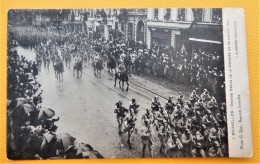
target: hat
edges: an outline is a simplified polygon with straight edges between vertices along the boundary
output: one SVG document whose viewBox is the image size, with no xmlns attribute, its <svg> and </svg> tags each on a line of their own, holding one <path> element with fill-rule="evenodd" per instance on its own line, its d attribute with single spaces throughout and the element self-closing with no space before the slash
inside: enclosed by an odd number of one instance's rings
<svg viewBox="0 0 260 164">
<path fill-rule="evenodd" d="M 200 112 L 198 111 L 195 113 L 198 115 L 200 115 Z"/>
<path fill-rule="evenodd" d="M 218 141 L 214 141 L 214 146 L 219 147 L 220 147 L 220 145 Z"/>
<path fill-rule="evenodd" d="M 207 110 L 208 115 L 209 114 L 211 114 L 213 113 L 209 110 Z"/>
<path fill-rule="evenodd" d="M 172 134 L 173 136 L 177 136 L 178 135 L 177 132 L 174 131 Z"/>
<path fill-rule="evenodd" d="M 200 126 L 204 129 L 206 129 L 207 128 L 205 124 L 203 124 Z"/>
<path fill-rule="evenodd" d="M 190 134 L 190 130 L 189 129 L 185 129 L 185 132 Z"/>
<path fill-rule="evenodd" d="M 196 147 L 201 148 L 202 148 L 202 144 L 200 143 L 196 143 Z"/>
</svg>

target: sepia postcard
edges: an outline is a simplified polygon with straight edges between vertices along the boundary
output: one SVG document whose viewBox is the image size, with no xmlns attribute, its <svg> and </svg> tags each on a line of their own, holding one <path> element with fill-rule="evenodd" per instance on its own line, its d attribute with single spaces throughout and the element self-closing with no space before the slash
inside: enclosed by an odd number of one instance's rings
<svg viewBox="0 0 260 164">
<path fill-rule="evenodd" d="M 8 14 L 7 93 L 7 158 L 11 160 L 38 159 L 77 159 L 100 158 L 127 158 L 222 157 L 252 157 L 252 145 L 246 39 L 245 30 L 245 18 L 243 9 L 237 8 L 103 8 L 91 9 L 9 9 Z"/>
</svg>

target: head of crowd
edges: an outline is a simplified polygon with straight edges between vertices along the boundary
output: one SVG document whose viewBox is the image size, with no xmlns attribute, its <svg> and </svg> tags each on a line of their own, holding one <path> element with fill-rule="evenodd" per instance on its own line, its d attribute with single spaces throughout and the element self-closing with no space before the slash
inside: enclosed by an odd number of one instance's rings
<svg viewBox="0 0 260 164">
<path fill-rule="evenodd" d="M 18 44 L 10 35 L 8 42 L 8 56 L 7 63 L 8 61 L 7 74 L 8 76 L 7 93 L 7 154 L 9 159 L 60 159 L 65 158 L 69 159 L 80 158 L 103 158 L 103 156 L 90 145 L 79 141 L 69 134 L 58 131 L 58 127 L 55 122 L 59 121 L 59 117 L 55 116 L 55 110 L 42 106 L 42 100 L 43 102 L 41 84 L 37 81 L 38 69 L 34 61 L 28 61 L 25 57 L 18 54 L 16 48 Z"/>
</svg>

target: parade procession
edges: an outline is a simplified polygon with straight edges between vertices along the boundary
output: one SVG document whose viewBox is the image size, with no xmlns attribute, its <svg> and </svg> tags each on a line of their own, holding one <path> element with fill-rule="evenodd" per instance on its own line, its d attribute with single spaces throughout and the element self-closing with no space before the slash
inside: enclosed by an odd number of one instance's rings
<svg viewBox="0 0 260 164">
<path fill-rule="evenodd" d="M 228 146 L 224 65 L 222 23 L 222 9 L 160 8 L 147 9 L 101 9 L 9 10 L 8 15 L 7 94 L 7 154 L 9 159 L 38 159 L 111 158 L 172 157 L 228 157 Z"/>
</svg>

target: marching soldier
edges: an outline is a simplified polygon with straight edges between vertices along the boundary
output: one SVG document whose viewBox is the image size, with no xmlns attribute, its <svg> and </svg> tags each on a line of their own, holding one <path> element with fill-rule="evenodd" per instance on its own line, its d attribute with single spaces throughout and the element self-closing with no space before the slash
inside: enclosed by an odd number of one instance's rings
<svg viewBox="0 0 260 164">
<path fill-rule="evenodd" d="M 193 150 L 191 151 L 192 155 L 192 157 L 206 157 L 206 154 L 204 150 L 204 144 L 203 144 L 205 140 L 204 139 L 203 135 L 198 131 L 196 131 L 193 142 Z"/>
<path fill-rule="evenodd" d="M 212 146 L 209 150 L 208 155 L 209 153 L 209 157 L 223 157 L 224 156 L 221 149 L 219 142 L 215 141 Z"/>
<path fill-rule="evenodd" d="M 172 114 L 173 110 L 174 110 L 175 104 L 172 99 L 174 97 L 170 96 L 167 101 L 165 107 L 165 108 L 169 114 Z"/>
<path fill-rule="evenodd" d="M 191 156 L 192 146 L 193 140 L 193 136 L 192 136 L 190 131 L 189 129 L 185 129 L 185 131 L 181 136 L 181 141 L 183 145 L 183 156 L 185 157 L 189 157 Z"/>
<path fill-rule="evenodd" d="M 181 92 L 177 93 L 179 94 L 177 98 L 177 103 L 181 105 L 182 108 L 184 105 L 184 96 Z"/>
<path fill-rule="evenodd" d="M 181 157 L 181 152 L 183 148 L 183 146 L 181 142 L 178 137 L 178 134 L 175 132 L 173 132 L 171 137 L 168 140 L 167 145 L 168 149 L 167 153 L 168 157 Z"/>
<path fill-rule="evenodd" d="M 114 113 L 118 114 L 117 115 L 116 117 L 117 117 L 118 126 L 119 132 L 118 132 L 120 136 L 122 134 L 121 127 L 122 129 L 123 120 L 126 115 L 128 112 L 128 110 L 124 107 L 122 105 L 122 101 L 120 101 L 116 103 Z"/>
<path fill-rule="evenodd" d="M 163 127 L 162 125 L 159 129 L 158 135 L 160 142 L 160 146 L 161 144 L 160 149 L 160 154 L 165 155 L 166 155 L 166 143 L 168 138 L 167 131 L 167 127 L 168 125 L 166 120 L 163 121 Z"/>
<path fill-rule="evenodd" d="M 199 99 L 198 95 L 197 95 L 195 90 L 193 90 L 189 97 L 189 101 L 191 102 L 192 106 L 194 106 L 194 103 Z"/>
<path fill-rule="evenodd" d="M 137 101 L 133 98 L 130 103 L 129 110 L 133 109 L 135 115 L 137 115 L 137 114 L 139 110 L 138 108 L 141 106 L 136 102 Z"/>
<path fill-rule="evenodd" d="M 144 121 L 144 125 L 141 131 L 141 137 L 143 145 L 142 153 L 142 157 L 145 157 L 145 151 L 147 146 L 149 151 L 150 157 L 153 157 L 152 148 L 152 147 L 154 140 L 154 138 L 151 126 L 150 125 L 148 122 L 149 121 Z"/>
<path fill-rule="evenodd" d="M 128 140 L 127 142 L 129 146 L 129 149 L 132 149 L 131 140 L 131 135 L 135 129 L 135 123 L 137 119 L 133 109 L 129 109 L 129 111 L 127 115 L 125 116 L 123 120 L 125 128 L 121 133 L 122 134 L 126 133 L 127 131 L 128 133 Z"/>
<path fill-rule="evenodd" d="M 142 125 L 144 126 L 146 121 L 149 122 L 147 123 L 151 125 L 154 121 L 154 118 L 152 112 L 148 109 L 146 109 L 146 111 L 144 115 L 143 115 L 141 119 L 142 121 Z"/>
<path fill-rule="evenodd" d="M 151 105 L 152 112 L 159 111 L 160 108 L 162 108 L 161 105 L 159 101 L 159 97 L 158 96 L 154 97 L 154 98 Z"/>
</svg>

